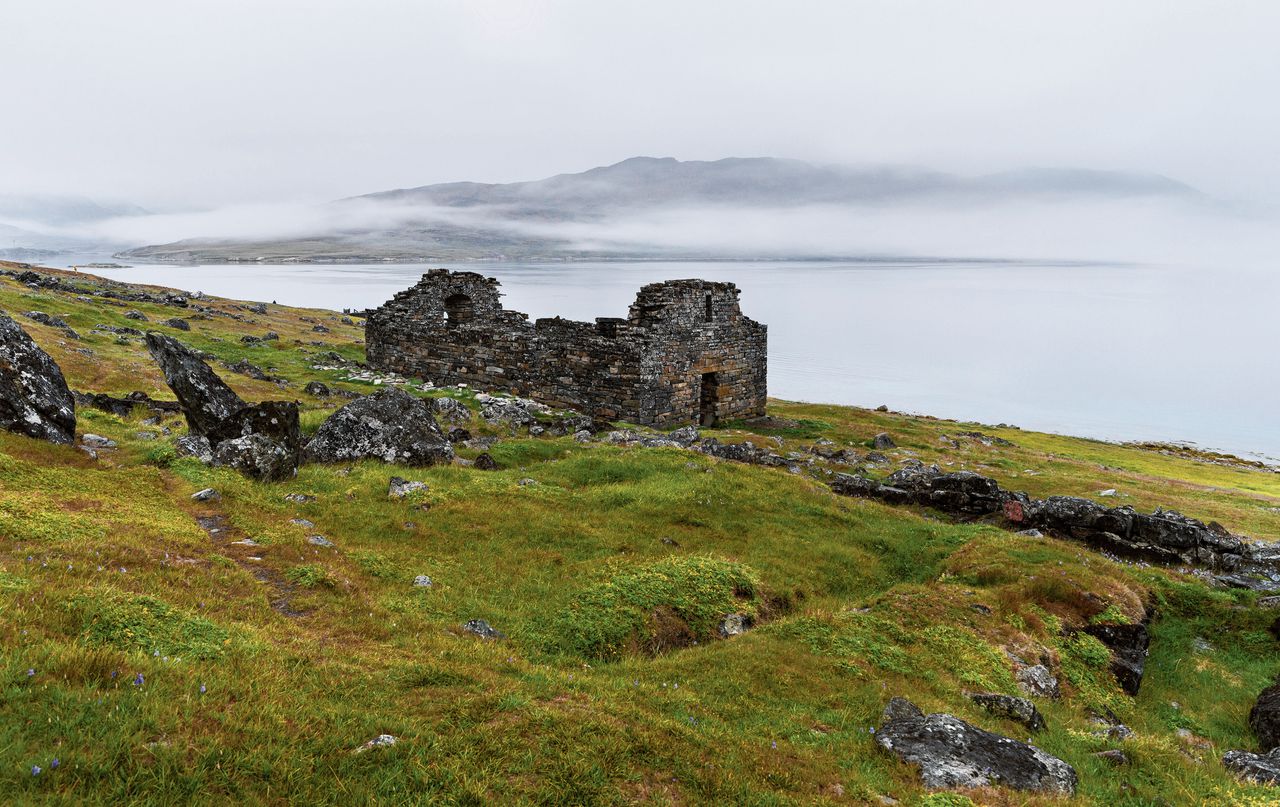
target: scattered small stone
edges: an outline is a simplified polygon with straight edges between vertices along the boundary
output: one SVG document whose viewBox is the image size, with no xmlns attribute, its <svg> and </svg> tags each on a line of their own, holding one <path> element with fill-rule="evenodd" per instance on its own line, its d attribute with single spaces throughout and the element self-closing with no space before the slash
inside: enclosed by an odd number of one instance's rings
<svg viewBox="0 0 1280 807">
<path fill-rule="evenodd" d="M 1019 669 L 1015 676 L 1020 689 L 1028 695 L 1057 699 L 1061 696 L 1061 692 L 1058 680 L 1044 665 L 1037 664 Z"/>
<path fill-rule="evenodd" d="M 136 310 L 129 310 L 124 316 L 125 318 L 136 321 L 148 322 L 149 318 L 141 312 Z"/>
<path fill-rule="evenodd" d="M 872 440 L 872 448 L 879 450 L 885 450 L 894 448 L 898 445 L 888 433 L 878 433 Z"/>
<path fill-rule="evenodd" d="M 1033 702 L 1028 699 L 995 693 L 971 693 L 968 697 L 987 711 L 993 714 L 1022 724 L 1033 732 L 1042 731 L 1046 726 L 1045 721 Z"/>
<path fill-rule="evenodd" d="M 531 478 L 525 477 L 517 481 L 518 486 L 530 486 L 539 484 L 536 480 Z"/>
<path fill-rule="evenodd" d="M 116 441 L 95 434 L 87 433 L 81 436 L 81 443 L 95 449 L 105 449 L 116 448 L 118 444 Z"/>
<path fill-rule="evenodd" d="M 414 492 L 428 490 L 429 486 L 425 483 L 420 481 L 410 481 L 397 476 L 392 476 L 389 481 L 389 498 L 398 499 L 404 498 Z"/>
<path fill-rule="evenodd" d="M 312 535 L 307 537 L 307 540 L 310 544 L 322 547 L 331 547 L 335 546 L 333 542 L 321 535 Z"/>
<path fill-rule="evenodd" d="M 216 490 L 212 488 L 205 488 L 193 494 L 191 498 L 196 501 L 204 502 L 213 501 L 217 501 L 221 499 L 220 493 Z"/>
<path fill-rule="evenodd" d="M 317 397 L 329 397 L 331 392 L 327 385 L 316 381 L 311 381 L 304 388 L 304 393 Z"/>
<path fill-rule="evenodd" d="M 875 411 L 885 413 L 889 412 L 888 406 L 883 404 L 876 407 Z"/>
<path fill-rule="evenodd" d="M 316 497 L 309 495 L 297 493 L 291 493 L 284 497 L 286 501 L 297 504 L 304 504 L 316 501 Z"/>
<path fill-rule="evenodd" d="M 289 521 L 295 525 L 307 529 L 313 528 L 315 524 L 309 520 L 304 518 L 294 518 Z"/>
<path fill-rule="evenodd" d="M 426 575 L 417 575 L 413 580 L 413 586 L 418 587 L 431 587 L 433 583 L 432 579 Z"/>
<path fill-rule="evenodd" d="M 463 624 L 463 630 L 481 637 L 485 639 L 501 639 L 506 638 L 506 635 L 492 627 L 486 620 L 474 619 Z"/>
<path fill-rule="evenodd" d="M 577 443 L 586 443 L 592 441 L 592 434 L 589 430 L 583 429 L 574 433 L 573 438 Z"/>
<path fill-rule="evenodd" d="M 473 462 L 473 466 L 478 470 L 491 471 L 498 470 L 499 466 L 490 454 L 486 452 L 478 455 Z"/>
<path fill-rule="evenodd" d="M 720 637 L 725 639 L 743 634 L 751 628 L 752 622 L 750 615 L 739 613 L 734 613 L 725 616 L 722 620 L 718 628 L 718 633 Z"/>
<path fill-rule="evenodd" d="M 163 321 L 161 324 L 182 331 L 191 331 L 191 326 L 186 320 L 178 318 L 171 318 Z"/>
<path fill-rule="evenodd" d="M 1118 749 L 1112 749 L 1094 753 L 1094 756 L 1110 763 L 1116 766 L 1122 766 L 1127 765 L 1129 761 L 1126 754 L 1122 751 Z"/>
<path fill-rule="evenodd" d="M 180 457 L 194 457 L 202 463 L 207 465 L 213 462 L 213 448 L 208 438 L 198 435 L 186 435 L 177 439 L 174 444 L 176 452 Z"/>
<path fill-rule="evenodd" d="M 1117 495 L 1116 489 L 1106 489 L 1098 492 L 1097 496 L 1098 495 L 1102 497 L 1113 497 Z"/>
<path fill-rule="evenodd" d="M 1027 537 L 1038 538 L 1044 537 L 1044 533 L 1038 529 L 1034 528 L 1027 529 L 1018 531 L 1017 534 Z"/>
</svg>

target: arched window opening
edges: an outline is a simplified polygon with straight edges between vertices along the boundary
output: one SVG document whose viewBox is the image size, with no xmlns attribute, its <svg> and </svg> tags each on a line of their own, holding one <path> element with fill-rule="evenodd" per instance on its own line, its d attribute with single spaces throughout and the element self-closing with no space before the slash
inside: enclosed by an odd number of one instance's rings
<svg viewBox="0 0 1280 807">
<path fill-rule="evenodd" d="M 460 293 L 451 295 L 444 300 L 444 307 L 447 326 L 453 327 L 470 322 L 474 317 L 474 304 L 469 296 Z"/>
</svg>

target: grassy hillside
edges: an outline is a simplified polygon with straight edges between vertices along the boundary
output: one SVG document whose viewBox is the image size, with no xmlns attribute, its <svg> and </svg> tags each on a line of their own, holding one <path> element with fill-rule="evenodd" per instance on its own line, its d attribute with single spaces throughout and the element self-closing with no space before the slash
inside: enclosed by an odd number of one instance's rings
<svg viewBox="0 0 1280 807">
<path fill-rule="evenodd" d="M 1255 747 L 1245 719 L 1256 695 L 1280 670 L 1270 613 L 1248 592 L 1212 590 L 1188 574 L 1111 561 L 1077 545 L 836 495 L 808 475 L 717 461 L 697 453 L 519 436 L 474 419 L 471 431 L 503 438 L 490 450 L 501 470 L 308 465 L 288 483 L 262 484 L 176 456 L 171 441 L 186 430 L 178 415 L 156 424 L 82 408 L 79 428 L 119 442 L 98 457 L 0 432 L 0 785 L 8 803 L 584 803 L 759 804 L 840 803 L 965 804 L 922 791 L 915 771 L 877 747 L 870 729 L 894 694 L 1022 740 L 1026 729 L 978 710 L 962 693 L 979 689 L 1017 694 L 1009 655 L 1050 658 L 1061 671 L 1064 698 L 1037 702 L 1049 725 L 1033 742 L 1078 769 L 1081 789 L 1073 800 L 993 790 L 969 794 L 976 804 L 1274 804 L 1275 790 L 1237 783 L 1218 762 L 1223 750 Z M 713 429 L 714 436 L 801 451 L 820 439 L 862 447 L 887 430 L 900 445 L 886 454 L 979 471 L 1034 495 L 1118 493 L 1114 501 L 1148 509 L 1160 504 L 1259 538 L 1280 539 L 1280 473 L 1215 465 L 1107 443 L 859 409 L 772 401 L 776 429 Z M 372 388 L 311 367 L 328 350 L 362 361 L 361 330 L 329 312 L 271 306 L 264 316 L 230 300 L 203 300 L 218 312 L 181 333 L 155 324 L 183 310 L 31 289 L 0 277 L 0 304 L 59 362 L 73 389 L 172 398 L 139 338 L 92 331 L 97 324 L 162 329 L 228 363 L 246 358 L 289 386 L 217 370 L 245 399 L 300 398 L 311 431 L 342 401 L 304 395 L 308 380 L 362 392 Z M 1100 646 L 1064 632 L 1099 616 L 1136 620 L 1149 600 L 1158 606 L 1146 676 L 1136 699 L 1119 691 Z M 1090 714 L 1109 708 L 1137 733 L 1123 742 L 1096 737 Z M 755 629 L 727 640 L 713 639 L 715 617 L 734 610 L 755 615 Z M 65 319 L 81 340 L 20 316 L 32 309 Z M 386 495 L 393 474 L 430 486 L 402 500 Z M 467 620 L 485 619 L 508 638 L 486 641 L 461 630 Z M 1131 764 L 1116 768 L 1093 753 L 1122 747 Z M 355 751 L 381 733 L 399 738 L 395 746 Z M 958 433 L 976 430 L 1013 443 L 989 446 Z M 271 331 L 281 339 L 250 347 L 239 338 Z M 195 503 L 190 494 L 212 486 L 221 499 Z M 134 308 L 151 318 L 150 326 L 123 317 Z"/>
</svg>

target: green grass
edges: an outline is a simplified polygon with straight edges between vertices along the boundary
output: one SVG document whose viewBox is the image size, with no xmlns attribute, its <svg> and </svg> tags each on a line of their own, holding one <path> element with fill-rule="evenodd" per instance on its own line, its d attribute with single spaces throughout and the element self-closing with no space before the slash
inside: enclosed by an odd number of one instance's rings
<svg viewBox="0 0 1280 807">
<path fill-rule="evenodd" d="M 1017 692 L 1010 656 L 1049 661 L 1061 676 L 1064 698 L 1037 702 L 1050 726 L 1034 743 L 1077 767 L 1082 783 L 1074 801 L 990 791 L 969 795 L 976 804 L 1264 804 L 1275 792 L 1235 782 L 1217 762 L 1223 750 L 1255 747 L 1246 722 L 1254 697 L 1280 670 L 1269 614 L 1250 593 L 1212 590 L 1190 575 L 1112 562 L 1075 544 L 952 522 L 922 510 L 835 497 L 818 478 L 716 461 L 677 449 L 629 449 L 565 439 L 510 437 L 474 418 L 468 429 L 504 438 L 491 451 L 501 470 L 396 467 L 373 462 L 305 467 L 291 481 L 262 485 L 172 454 L 182 418 L 143 427 L 144 411 L 121 417 L 87 410 L 79 426 L 120 442 L 99 458 L 0 432 L 0 790 L 10 803 L 527 803 L 862 804 L 887 794 L 905 804 L 960 805 L 964 796 L 924 793 L 914 772 L 877 747 L 869 730 L 894 694 L 1022 740 L 1022 729 L 974 707 L 965 691 Z M 818 437 L 861 450 L 875 433 L 889 432 L 901 448 L 886 453 L 989 474 L 1012 489 L 1088 496 L 1114 486 L 1125 505 L 1168 506 L 1268 540 L 1280 537 L 1280 476 L 1094 441 L 859 409 L 772 401 L 768 427 L 727 423 L 715 436 L 804 452 Z M 290 381 L 290 388 L 223 373 L 246 399 L 302 398 L 304 431 L 312 431 L 343 401 L 303 395 L 308 380 L 359 391 L 336 371 L 311 370 L 313 354 L 330 350 L 361 360 L 361 333 L 326 312 L 273 307 L 263 316 L 215 298 L 213 315 L 177 337 L 230 362 L 242 357 Z M 94 323 L 129 324 L 122 308 L 0 281 L 0 308 L 64 316 L 84 340 L 19 319 L 80 389 L 170 397 L 140 341 L 89 333 Z M 1149 601 L 1157 606 L 1146 676 L 1136 699 L 1120 692 L 1097 640 L 1072 630 L 1093 622 L 1135 621 Z M 1115 769 L 1092 755 L 1116 744 L 1092 735 L 1091 711 L 1110 708 L 1138 734 L 1122 745 L 1132 764 Z M 214 514 L 255 548 L 209 538 L 194 517 Z M 720 641 L 718 623 L 730 612 L 755 616 L 754 629 Z M 386 495 L 391 475 L 424 481 L 430 489 L 398 501 Z M 470 619 L 485 619 L 509 638 L 487 642 L 460 629 Z M 1012 441 L 1012 447 L 939 439 L 973 429 Z M 397 745 L 356 755 L 352 751 L 382 732 L 398 736 Z M 238 338 L 271 330 L 282 339 L 251 348 Z M 138 304 L 154 323 L 184 312 Z M 191 492 L 214 486 L 222 500 L 195 504 Z M 303 317 L 324 321 L 334 332 L 315 335 Z M 335 542 L 332 549 L 306 543 L 317 532 Z M 136 435 L 169 429 L 158 441 Z"/>
</svg>

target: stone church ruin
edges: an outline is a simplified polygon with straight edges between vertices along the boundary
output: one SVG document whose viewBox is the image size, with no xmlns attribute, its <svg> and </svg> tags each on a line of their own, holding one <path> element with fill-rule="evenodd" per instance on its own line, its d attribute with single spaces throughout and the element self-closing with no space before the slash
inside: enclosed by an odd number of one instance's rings
<svg viewBox="0 0 1280 807">
<path fill-rule="evenodd" d="M 726 419 L 764 416 L 766 403 L 767 327 L 742 315 L 735 284 L 692 279 L 646 284 L 639 292 L 626 318 L 597 318 L 593 324 L 549 317 L 530 322 L 526 314 L 502 308 L 498 280 L 475 273 L 436 269 L 366 317 L 367 362 L 374 368 L 425 379 L 439 385 L 465 383 L 482 389 L 501 390 L 597 416 L 662 427 L 690 424 L 711 425 Z"/>
</svg>

